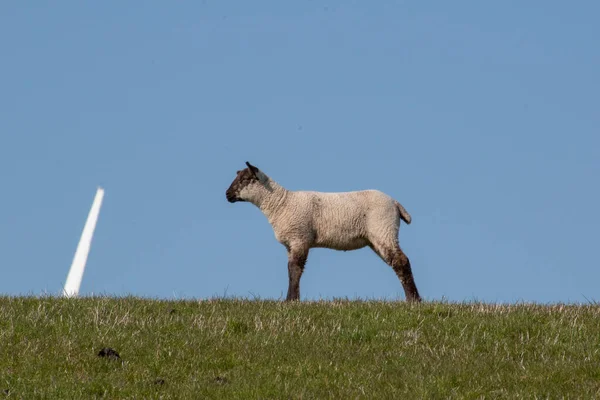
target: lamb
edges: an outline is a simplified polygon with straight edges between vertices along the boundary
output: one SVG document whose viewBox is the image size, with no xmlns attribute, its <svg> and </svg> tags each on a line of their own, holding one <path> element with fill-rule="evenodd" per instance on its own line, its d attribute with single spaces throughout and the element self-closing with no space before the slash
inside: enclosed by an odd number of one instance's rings
<svg viewBox="0 0 600 400">
<path fill-rule="evenodd" d="M 256 167 L 246 161 L 247 168 L 237 171 L 237 175 L 226 192 L 226 197 L 229 202 L 250 202 L 259 208 L 267 218 L 273 229 L 277 240 L 287 248 L 289 281 L 286 301 L 300 300 L 300 282 L 310 248 L 326 248 L 345 251 L 358 249 L 368 246 L 388 264 L 392 267 L 402 284 L 408 302 L 420 302 L 421 298 L 415 284 L 409 259 L 399 247 L 398 234 L 401 219 L 410 225 L 411 217 L 401 204 L 383 192 L 371 190 L 337 193 L 331 193 L 308 191 L 293 191 L 285 189 Z"/>
</svg>

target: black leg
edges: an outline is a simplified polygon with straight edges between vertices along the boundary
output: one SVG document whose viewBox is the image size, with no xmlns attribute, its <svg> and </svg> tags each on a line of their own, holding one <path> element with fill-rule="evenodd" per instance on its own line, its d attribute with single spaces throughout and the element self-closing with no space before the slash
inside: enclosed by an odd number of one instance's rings
<svg viewBox="0 0 600 400">
<path fill-rule="evenodd" d="M 300 300 L 300 281 L 304 268 L 308 254 L 308 250 L 297 250 L 293 249 L 288 252 L 288 270 L 289 280 L 288 291 L 286 301 Z"/>
<path fill-rule="evenodd" d="M 400 280 L 405 292 L 406 300 L 410 302 L 420 302 L 421 298 L 415 283 L 409 259 L 400 249 L 397 249 L 393 257 L 392 267 Z"/>
<path fill-rule="evenodd" d="M 389 265 L 391 266 L 398 277 L 403 287 L 407 301 L 412 302 L 420 302 L 421 298 L 417 289 L 412 272 L 410 261 L 397 244 L 393 246 L 383 246 L 375 244 L 371 244 L 371 248 Z"/>
</svg>

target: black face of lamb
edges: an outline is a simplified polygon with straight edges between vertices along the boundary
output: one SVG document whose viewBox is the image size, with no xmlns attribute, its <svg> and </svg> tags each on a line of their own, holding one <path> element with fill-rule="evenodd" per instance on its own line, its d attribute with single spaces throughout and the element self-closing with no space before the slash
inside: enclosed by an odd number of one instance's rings
<svg viewBox="0 0 600 400">
<path fill-rule="evenodd" d="M 241 190 L 250 184 L 258 181 L 255 172 L 249 168 L 238 171 L 236 177 L 229 187 L 226 192 L 226 197 L 229 202 L 232 203 L 240 201 L 247 201 L 239 197 L 239 194 Z"/>
</svg>

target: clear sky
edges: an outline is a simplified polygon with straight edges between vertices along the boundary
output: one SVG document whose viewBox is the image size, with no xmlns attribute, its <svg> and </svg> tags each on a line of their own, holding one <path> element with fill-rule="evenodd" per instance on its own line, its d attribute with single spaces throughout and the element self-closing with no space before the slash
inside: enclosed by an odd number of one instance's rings
<svg viewBox="0 0 600 400">
<path fill-rule="evenodd" d="M 400 243 L 411 260 L 417 286 L 426 300 L 509 302 L 582 302 L 600 299 L 598 248 L 600 217 L 600 4 L 596 1 L 295 1 L 204 1 L 0 2 L 0 265 L 0 294 L 60 293 L 97 186 L 104 186 L 106 193 L 81 290 L 82 294 L 135 295 L 154 298 L 203 298 L 217 296 L 283 298 L 287 290 L 287 257 L 264 216 L 252 204 L 227 203 L 224 192 L 247 159 L 288 189 L 328 191 L 379 189 L 398 199 L 413 216 L 413 224 L 400 227 Z M 393 271 L 368 249 L 347 252 L 319 249 L 311 251 L 301 285 L 302 299 L 345 297 L 404 299 L 402 288 Z"/>
</svg>

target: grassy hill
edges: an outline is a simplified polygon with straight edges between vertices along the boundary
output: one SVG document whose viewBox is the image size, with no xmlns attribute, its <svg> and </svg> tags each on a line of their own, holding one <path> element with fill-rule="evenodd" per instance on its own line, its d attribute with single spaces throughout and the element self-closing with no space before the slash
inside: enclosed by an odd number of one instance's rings
<svg viewBox="0 0 600 400">
<path fill-rule="evenodd" d="M 600 305 L 502 305 L 430 303 L 411 305 L 400 302 L 355 301 L 283 303 L 272 301 L 251 301 L 222 299 L 199 301 L 161 301 L 132 298 L 85 298 L 68 300 L 57 298 L 0 297 L 0 398 L 171 398 L 175 399 L 326 398 L 474 398 L 600 398 Z M 109 347 L 119 353 L 120 358 L 98 356 L 100 350 Z"/>
</svg>

